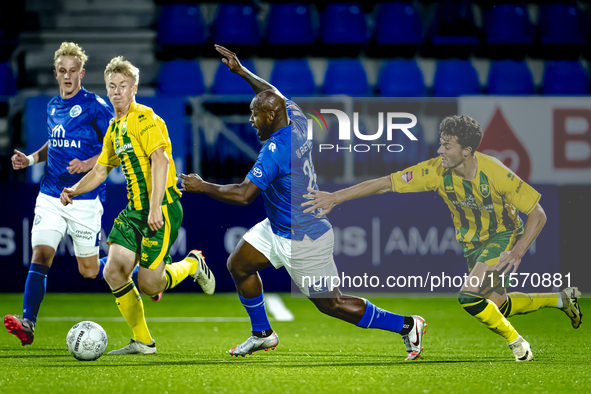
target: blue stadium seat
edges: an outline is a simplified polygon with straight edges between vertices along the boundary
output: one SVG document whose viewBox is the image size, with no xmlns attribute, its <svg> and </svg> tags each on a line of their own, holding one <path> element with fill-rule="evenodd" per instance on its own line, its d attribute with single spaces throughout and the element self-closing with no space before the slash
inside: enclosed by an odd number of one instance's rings
<svg viewBox="0 0 591 394">
<path fill-rule="evenodd" d="M 307 60 L 302 59 L 300 60 L 279 60 L 275 61 L 274 69 L 271 75 L 271 84 L 281 91 L 285 96 L 307 96 L 315 94 L 315 85 L 312 72 L 308 64 Z"/>
<path fill-rule="evenodd" d="M 161 6 L 158 27 L 158 42 L 162 45 L 198 45 L 206 42 L 205 26 L 199 5 L 193 4 L 166 4 Z"/>
<path fill-rule="evenodd" d="M 433 22 L 430 28 L 430 39 L 433 45 L 449 45 L 474 46 L 478 44 L 479 40 L 472 10 L 472 5 L 470 0 L 443 0 L 437 4 Z"/>
<path fill-rule="evenodd" d="M 490 94 L 506 94 L 510 95 L 517 94 L 534 94 L 534 88 L 532 75 L 525 61 L 505 60 L 491 61 L 488 77 L 488 89 Z"/>
<path fill-rule="evenodd" d="M 214 82 L 212 88 L 212 94 L 235 94 L 254 95 L 253 91 L 248 83 L 239 76 L 229 71 L 226 65 L 220 62 L 214 78 Z M 249 70 L 256 74 L 253 61 L 248 59 L 246 60 L 241 60 L 241 64 Z"/>
<path fill-rule="evenodd" d="M 489 44 L 531 44 L 533 40 L 533 31 L 529 17 L 527 5 L 523 2 L 519 4 L 498 4 L 484 11 L 484 30 Z"/>
<path fill-rule="evenodd" d="M 0 96 L 11 96 L 17 94 L 16 79 L 10 66 L 9 62 L 0 63 Z"/>
<path fill-rule="evenodd" d="M 561 61 L 547 61 L 545 67 L 543 82 L 543 93 L 553 95 L 564 95 L 569 94 L 576 95 L 589 93 L 589 83 L 587 74 L 582 65 L 579 61 L 559 60 Z"/>
<path fill-rule="evenodd" d="M 327 7 L 323 15 L 321 29 L 321 41 L 326 44 L 364 44 L 367 40 L 367 28 L 364 14 L 361 8 L 358 4 L 350 3 L 330 3 Z"/>
<path fill-rule="evenodd" d="M 271 3 L 269 15 L 267 18 L 268 24 L 266 35 L 266 41 L 270 44 L 274 45 L 281 44 L 311 44 L 314 39 L 310 9 L 308 4 L 302 3 L 293 3 L 281 4 Z"/>
<path fill-rule="evenodd" d="M 379 7 L 376 20 L 376 41 L 378 45 L 391 44 L 418 44 L 422 42 L 423 38 L 423 31 L 421 17 L 412 2 L 397 1 L 393 2 L 382 3 Z"/>
<path fill-rule="evenodd" d="M 423 75 L 415 59 L 409 60 L 400 59 L 388 61 L 384 64 L 380 72 L 378 83 L 380 92 L 382 96 L 399 97 L 410 97 L 423 96 L 425 93 L 425 88 Z"/>
<path fill-rule="evenodd" d="M 333 60 L 329 61 L 325 76 L 324 89 L 324 94 L 334 95 L 339 94 L 357 96 L 361 96 L 369 94 L 369 87 L 365 70 L 361 62 L 356 59 L 344 59 L 342 60 Z"/>
<path fill-rule="evenodd" d="M 257 18 L 254 10 L 252 6 L 243 4 L 220 3 L 214 29 L 214 43 L 222 45 L 257 45 L 259 42 L 259 35 Z"/>
<path fill-rule="evenodd" d="M 201 95 L 205 91 L 202 72 L 198 62 L 190 60 L 174 60 L 176 61 L 163 62 L 159 71 L 158 84 L 158 93 L 162 94 L 177 95 Z"/>
<path fill-rule="evenodd" d="M 561 2 L 542 4 L 540 6 L 540 19 L 539 23 L 540 35 L 541 44 L 583 44 L 585 41 L 585 27 L 584 14 L 578 7 L 575 1 L 570 2 Z"/>
<path fill-rule="evenodd" d="M 444 97 L 456 97 L 460 95 L 473 94 L 478 94 L 480 90 L 477 72 L 469 60 L 449 59 L 451 60 L 442 60 L 438 61 L 434 79 L 433 89 L 435 96 Z"/>
</svg>

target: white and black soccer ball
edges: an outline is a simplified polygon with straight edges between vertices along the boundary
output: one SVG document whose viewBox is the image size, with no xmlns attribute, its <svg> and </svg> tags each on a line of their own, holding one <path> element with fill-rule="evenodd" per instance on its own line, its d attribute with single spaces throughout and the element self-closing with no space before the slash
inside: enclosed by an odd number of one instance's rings
<svg viewBox="0 0 591 394">
<path fill-rule="evenodd" d="M 92 361 L 97 359 L 103 354 L 107 347 L 108 341 L 106 333 L 100 325 L 94 322 L 88 321 L 82 321 L 82 322 L 75 324 L 68 333 L 66 341 L 68 350 L 72 356 L 81 361 Z"/>
</svg>

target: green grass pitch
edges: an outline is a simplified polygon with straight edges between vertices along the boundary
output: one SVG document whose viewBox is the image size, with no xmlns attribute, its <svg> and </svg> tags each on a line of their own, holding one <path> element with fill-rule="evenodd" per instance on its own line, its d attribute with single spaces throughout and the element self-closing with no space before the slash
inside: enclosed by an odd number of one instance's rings
<svg viewBox="0 0 591 394">
<path fill-rule="evenodd" d="M 225 393 L 365 393 L 467 393 L 500 392 L 526 393 L 591 392 L 591 325 L 586 320 L 579 330 L 572 329 L 569 319 L 561 311 L 548 309 L 510 319 L 514 326 L 531 343 L 535 358 L 533 362 L 517 364 L 503 340 L 483 327 L 462 309 L 455 298 L 372 298 L 376 305 L 401 314 L 421 314 L 428 323 L 423 356 L 417 361 L 404 362 L 405 348 L 398 334 L 374 330 L 364 330 L 320 314 L 309 301 L 282 294 L 283 301 L 296 318 L 291 322 L 271 322 L 281 341 L 275 351 L 259 352 L 247 357 L 232 358 L 226 353 L 229 349 L 245 340 L 250 333 L 247 317 L 235 294 L 222 294 L 209 297 L 199 294 L 168 294 L 156 305 L 144 296 L 144 304 L 149 326 L 157 344 L 158 354 L 141 356 L 104 356 L 93 362 L 77 361 L 67 353 L 65 342 L 66 334 L 75 321 L 64 321 L 63 317 L 78 317 L 82 320 L 94 320 L 103 326 L 109 337 L 108 351 L 124 346 L 129 340 L 131 332 L 126 323 L 117 319 L 121 316 L 110 294 L 58 294 L 48 293 L 43 303 L 33 345 L 22 347 L 16 338 L 5 331 L 0 334 L 0 393 L 18 392 L 23 393 L 94 392 L 117 393 L 181 393 L 188 392 Z M 23 294 L 2 294 L 0 298 L 0 314 L 19 313 Z M 236 320 L 232 322 L 179 322 L 181 317 L 220 317 Z M 591 313 L 591 300 L 581 299 L 582 314 Z"/>
</svg>

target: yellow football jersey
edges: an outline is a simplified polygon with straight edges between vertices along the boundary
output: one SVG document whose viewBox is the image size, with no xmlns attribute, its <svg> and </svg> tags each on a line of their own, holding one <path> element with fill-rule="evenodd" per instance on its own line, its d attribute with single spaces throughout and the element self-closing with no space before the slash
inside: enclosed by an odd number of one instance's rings
<svg viewBox="0 0 591 394">
<path fill-rule="evenodd" d="M 455 174 L 454 169 L 447 169 L 441 166 L 441 156 L 418 164 L 402 171 L 391 174 L 391 179 L 394 191 L 402 193 L 413 192 L 436 191 L 446 203 L 452 214 L 457 239 L 466 249 L 473 249 L 497 233 L 505 231 L 512 231 L 516 234 L 524 226 L 517 211 L 529 214 L 537 204 L 541 195 L 495 158 L 476 151 L 478 165 L 477 174 L 474 180 L 466 180 Z"/>
<path fill-rule="evenodd" d="M 182 194 L 176 186 L 178 178 L 172 156 L 172 148 L 167 128 L 164 121 L 149 107 L 132 102 L 126 115 L 119 119 L 113 120 L 108 129 L 104 138 L 102 150 L 97 163 L 107 167 L 118 167 L 121 163 L 127 182 L 127 194 L 130 207 L 135 210 L 149 209 L 149 205 L 152 189 L 152 176 L 150 156 L 157 148 L 164 147 L 169 159 L 169 166 L 165 194 L 161 205 L 166 205 L 177 200 Z"/>
</svg>

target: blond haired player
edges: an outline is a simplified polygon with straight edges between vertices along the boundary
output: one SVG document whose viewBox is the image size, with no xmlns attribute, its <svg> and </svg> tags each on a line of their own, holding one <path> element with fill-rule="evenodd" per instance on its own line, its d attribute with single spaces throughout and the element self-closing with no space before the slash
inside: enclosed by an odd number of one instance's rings
<svg viewBox="0 0 591 394">
<path fill-rule="evenodd" d="M 181 262 L 171 264 L 170 248 L 176 239 L 183 215 L 180 199 L 181 193 L 176 186 L 177 175 L 172 157 L 172 148 L 165 123 L 151 108 L 135 103 L 139 79 L 139 69 L 122 57 L 115 57 L 107 66 L 104 73 L 108 94 L 116 115 L 105 136 L 102 150 L 94 169 L 73 187 L 64 189 L 60 198 L 64 205 L 72 204 L 73 197 L 87 193 L 105 180 L 110 170 L 121 164 L 126 177 L 129 203 L 116 219 L 108 240 L 110 248 L 104 275 L 112 290 L 119 308 L 133 332 L 134 337 L 126 347 L 108 354 L 156 354 L 155 343 L 146 325 L 142 301 L 130 275 L 139 261 L 140 268 L 138 279 L 139 286 L 146 295 L 153 296 L 172 288 L 190 275 L 198 282 L 207 294 L 214 294 L 215 280 L 200 251 L 194 250 Z"/>
<path fill-rule="evenodd" d="M 517 270 L 524 255 L 542 229 L 547 218 L 539 202 L 540 194 L 496 159 L 476 151 L 483 134 L 480 125 L 467 115 L 446 117 L 440 125 L 440 157 L 429 160 L 388 176 L 364 182 L 349 188 L 332 193 L 328 193 L 311 190 L 304 197 L 312 199 L 301 205 L 310 207 L 305 212 L 320 208 L 324 210 L 317 216 L 323 216 L 329 213 L 335 205 L 351 199 L 392 191 L 402 193 L 411 192 L 434 191 L 445 201 L 452 214 L 458 242 L 462 245 L 471 275 L 457 296 L 463 308 L 488 328 L 504 338 L 515 356 L 516 361 L 528 361 L 534 359 L 530 344 L 521 337 L 507 319 L 513 315 L 530 313 L 541 308 L 560 308 L 570 317 L 573 328 L 579 328 L 582 316 L 578 303 L 580 293 L 576 287 L 565 288 L 561 293 L 507 293 L 500 276 Z M 525 226 L 516 211 L 520 211 L 529 216 Z M 496 278 L 492 284 L 490 278 Z"/>
</svg>

